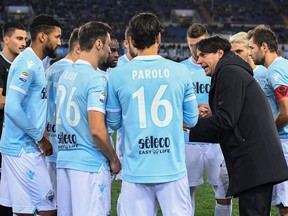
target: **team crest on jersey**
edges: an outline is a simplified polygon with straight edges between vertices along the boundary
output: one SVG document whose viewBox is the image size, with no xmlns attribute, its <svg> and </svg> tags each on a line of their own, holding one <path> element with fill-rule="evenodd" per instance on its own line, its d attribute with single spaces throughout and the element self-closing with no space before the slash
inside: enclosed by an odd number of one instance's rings
<svg viewBox="0 0 288 216">
<path fill-rule="evenodd" d="M 273 76 L 272 76 L 275 81 L 279 81 L 279 74 L 278 73 L 274 73 Z"/>
<path fill-rule="evenodd" d="M 100 97 L 99 98 L 100 102 L 104 103 L 105 101 L 106 96 L 106 92 L 102 91 L 100 94 Z"/>
<path fill-rule="evenodd" d="M 19 79 L 24 82 L 26 82 L 29 76 L 30 75 L 26 72 L 22 72 L 20 75 Z"/>
<path fill-rule="evenodd" d="M 51 202 L 52 202 L 55 196 L 55 194 L 51 189 L 46 195 L 46 199 L 50 201 Z"/>
<path fill-rule="evenodd" d="M 30 68 L 35 64 L 32 60 L 28 61 L 27 62 L 27 67 Z"/>
</svg>

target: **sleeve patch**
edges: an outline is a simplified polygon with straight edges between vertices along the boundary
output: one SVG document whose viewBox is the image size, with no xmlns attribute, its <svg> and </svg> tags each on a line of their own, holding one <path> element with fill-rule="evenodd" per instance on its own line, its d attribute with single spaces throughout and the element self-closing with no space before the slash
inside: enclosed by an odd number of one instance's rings
<svg viewBox="0 0 288 216">
<path fill-rule="evenodd" d="M 99 101 L 103 103 L 105 103 L 106 96 L 106 92 L 102 91 L 100 94 Z"/>
<path fill-rule="evenodd" d="M 26 82 L 29 76 L 30 75 L 26 72 L 21 72 L 19 79 L 24 82 Z"/>
</svg>

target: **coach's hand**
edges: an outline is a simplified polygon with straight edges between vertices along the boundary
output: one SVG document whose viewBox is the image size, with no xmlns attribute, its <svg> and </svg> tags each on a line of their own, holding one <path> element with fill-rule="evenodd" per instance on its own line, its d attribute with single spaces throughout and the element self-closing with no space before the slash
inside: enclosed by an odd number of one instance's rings
<svg viewBox="0 0 288 216">
<path fill-rule="evenodd" d="M 43 136 L 43 137 L 38 143 L 38 145 L 42 151 L 43 156 L 48 156 L 52 155 L 53 151 L 53 148 L 51 143 Z"/>
</svg>

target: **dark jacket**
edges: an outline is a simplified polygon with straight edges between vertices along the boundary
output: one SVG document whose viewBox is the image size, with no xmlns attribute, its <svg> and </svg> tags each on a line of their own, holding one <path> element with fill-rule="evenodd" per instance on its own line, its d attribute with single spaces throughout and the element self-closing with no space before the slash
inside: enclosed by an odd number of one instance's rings
<svg viewBox="0 0 288 216">
<path fill-rule="evenodd" d="M 288 169 L 270 107 L 262 90 L 253 77 L 253 72 L 250 66 L 243 60 L 232 52 L 229 52 L 220 59 L 211 80 L 211 87 L 209 95 L 209 104 L 213 114 L 211 117 L 199 119 L 197 125 L 190 130 L 190 141 L 215 142 L 219 142 L 224 156 L 229 176 L 229 187 L 227 192 L 227 196 L 236 196 L 240 193 L 248 189 L 268 183 L 278 183 L 288 179 Z"/>
</svg>

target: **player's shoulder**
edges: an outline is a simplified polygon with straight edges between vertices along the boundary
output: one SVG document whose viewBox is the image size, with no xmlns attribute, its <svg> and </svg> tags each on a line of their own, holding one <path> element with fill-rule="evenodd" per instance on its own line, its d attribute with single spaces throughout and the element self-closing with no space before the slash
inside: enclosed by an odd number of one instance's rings
<svg viewBox="0 0 288 216">
<path fill-rule="evenodd" d="M 188 69 L 186 65 L 180 62 L 178 62 L 168 59 L 163 58 L 162 61 L 164 62 L 160 63 L 164 66 L 171 67 L 172 69 L 176 68 L 178 72 L 180 71 L 184 71 L 188 72 Z"/>
<path fill-rule="evenodd" d="M 182 64 L 185 64 L 186 65 L 190 63 L 190 58 L 186 58 L 188 59 L 185 59 L 179 62 Z"/>
<path fill-rule="evenodd" d="M 24 70 L 31 71 L 39 71 L 39 68 L 43 68 L 44 69 L 43 63 L 37 56 L 31 48 L 27 48 L 22 52 L 18 55 L 12 63 L 13 68 L 26 69 Z"/>
</svg>

